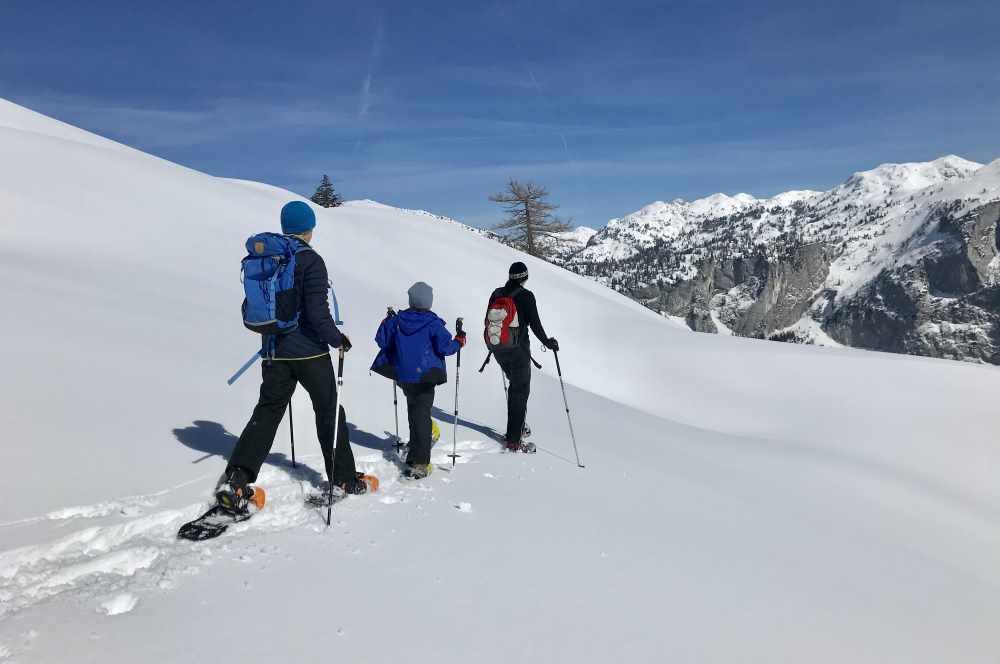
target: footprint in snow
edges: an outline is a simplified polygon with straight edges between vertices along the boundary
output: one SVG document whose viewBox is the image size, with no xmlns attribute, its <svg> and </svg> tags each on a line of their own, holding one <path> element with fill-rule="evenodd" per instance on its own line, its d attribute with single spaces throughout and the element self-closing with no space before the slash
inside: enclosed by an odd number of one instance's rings
<svg viewBox="0 0 1000 664">
<path fill-rule="evenodd" d="M 472 511 L 472 507 L 471 503 L 465 502 L 461 502 L 453 506 L 459 511 L 464 513 L 468 513 Z"/>
</svg>

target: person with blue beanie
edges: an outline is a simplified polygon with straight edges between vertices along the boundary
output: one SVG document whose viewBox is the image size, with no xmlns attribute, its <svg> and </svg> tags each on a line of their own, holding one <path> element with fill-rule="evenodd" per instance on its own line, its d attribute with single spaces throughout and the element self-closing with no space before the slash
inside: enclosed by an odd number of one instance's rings
<svg viewBox="0 0 1000 664">
<path fill-rule="evenodd" d="M 282 207 L 280 214 L 281 232 L 300 246 L 296 256 L 294 279 L 297 291 L 299 316 L 297 327 L 291 332 L 274 336 L 274 353 L 263 362 L 259 400 L 230 457 L 223 481 L 217 488 L 219 503 L 225 505 L 227 501 L 237 506 L 244 502 L 273 444 L 276 433 L 296 386 L 301 383 L 312 400 L 318 437 L 325 461 L 327 476 L 331 482 L 348 494 L 361 494 L 377 487 L 377 480 L 357 472 L 350 444 L 344 407 L 335 413 L 337 394 L 336 378 L 329 348 L 350 350 L 350 340 L 337 327 L 330 313 L 328 272 L 324 260 L 310 244 L 316 224 L 316 217 L 311 206 L 303 201 L 292 201 Z M 335 417 L 339 417 L 338 440 L 333 442 Z"/>
<path fill-rule="evenodd" d="M 466 342 L 464 331 L 452 338 L 444 321 L 431 310 L 433 302 L 433 288 L 424 282 L 416 282 L 408 291 L 409 308 L 396 314 L 392 311 L 382 322 L 374 339 L 381 349 L 372 366 L 372 370 L 397 382 L 406 396 L 410 436 L 406 464 L 405 476 L 412 479 L 424 479 L 431 471 L 430 457 L 433 427 L 431 417 L 436 386 L 448 382 L 444 357 L 455 354 Z"/>
</svg>

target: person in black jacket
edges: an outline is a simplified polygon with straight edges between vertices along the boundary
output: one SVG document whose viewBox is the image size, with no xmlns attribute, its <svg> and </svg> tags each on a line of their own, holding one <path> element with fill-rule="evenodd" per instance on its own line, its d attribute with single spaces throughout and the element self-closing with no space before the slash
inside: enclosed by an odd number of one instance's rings
<svg viewBox="0 0 1000 664">
<path fill-rule="evenodd" d="M 522 262 L 515 262 L 510 267 L 507 283 L 492 293 L 489 304 L 499 297 L 507 296 L 513 298 L 517 311 L 519 330 L 516 345 L 512 348 L 493 353 L 509 381 L 508 398 L 508 417 L 504 443 L 508 451 L 534 452 L 534 446 L 522 441 L 528 400 L 530 392 L 531 366 L 530 339 L 527 331 L 528 327 L 545 347 L 558 351 L 559 345 L 556 339 L 547 336 L 541 323 L 534 294 L 523 286 L 529 277 L 527 266 Z"/>
<path fill-rule="evenodd" d="M 273 444 L 276 432 L 297 384 L 302 384 L 310 396 L 315 414 L 317 434 L 324 457 L 328 478 L 347 493 L 358 494 L 368 491 L 371 479 L 357 472 L 349 441 L 345 410 L 341 406 L 335 454 L 333 450 L 334 414 L 337 394 L 336 379 L 329 348 L 351 349 L 350 341 L 337 327 L 331 316 L 328 298 L 330 284 L 324 259 L 309 246 L 315 225 L 315 214 L 306 202 L 296 201 L 285 205 L 281 212 L 282 233 L 307 246 L 296 254 L 295 282 L 299 291 L 299 324 L 293 332 L 275 337 L 273 357 L 264 360 L 259 400 L 231 455 L 223 480 L 217 489 L 217 499 L 226 507 L 244 508 L 250 493 L 246 488 L 255 480 Z"/>
</svg>

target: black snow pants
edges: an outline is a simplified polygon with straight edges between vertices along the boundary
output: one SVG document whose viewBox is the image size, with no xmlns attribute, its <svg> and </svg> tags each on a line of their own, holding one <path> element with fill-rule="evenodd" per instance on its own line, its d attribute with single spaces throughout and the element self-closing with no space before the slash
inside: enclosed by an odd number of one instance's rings
<svg viewBox="0 0 1000 664">
<path fill-rule="evenodd" d="M 531 370 L 531 357 L 529 348 L 521 346 L 516 348 L 495 353 L 494 356 L 504 372 L 509 382 L 507 407 L 508 411 L 507 427 L 505 437 L 506 441 L 517 442 L 521 441 L 526 415 L 527 404 L 530 392 Z"/>
<path fill-rule="evenodd" d="M 334 429 L 334 414 L 337 390 L 334 368 L 329 354 L 309 359 L 264 361 L 262 369 L 262 381 L 258 403 L 229 460 L 229 467 L 241 467 L 249 473 L 251 481 L 255 480 L 273 444 L 276 433 L 297 383 L 301 383 L 310 396 L 315 414 L 317 434 L 324 458 L 327 477 L 330 477 Z M 356 477 L 355 461 L 349 442 L 345 411 L 341 406 L 333 480 L 337 485 Z"/>
<path fill-rule="evenodd" d="M 400 386 L 406 397 L 408 414 L 409 430 L 409 449 L 406 461 L 407 465 L 425 465 L 430 463 L 430 458 L 432 442 L 432 427 L 431 414 L 435 393 L 435 385 L 427 383 L 401 383 Z"/>
</svg>

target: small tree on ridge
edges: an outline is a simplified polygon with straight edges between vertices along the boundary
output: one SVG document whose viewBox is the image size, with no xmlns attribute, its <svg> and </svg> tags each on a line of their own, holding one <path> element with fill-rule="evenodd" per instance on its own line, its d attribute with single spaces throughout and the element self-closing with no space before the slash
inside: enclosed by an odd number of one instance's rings
<svg viewBox="0 0 1000 664">
<path fill-rule="evenodd" d="M 522 183 L 512 178 L 508 182 L 505 191 L 489 196 L 491 201 L 504 205 L 507 215 L 507 219 L 494 228 L 507 236 L 512 245 L 533 256 L 547 258 L 551 253 L 552 241 L 562 241 L 557 235 L 572 228 L 551 214 L 559 207 L 546 201 L 549 193 L 544 187 L 530 182 Z M 551 242 L 543 242 L 546 238 Z"/>
<path fill-rule="evenodd" d="M 328 176 L 324 174 L 321 181 L 310 200 L 320 206 L 327 208 L 340 206 L 343 202 L 341 197 L 335 190 Z"/>
</svg>

